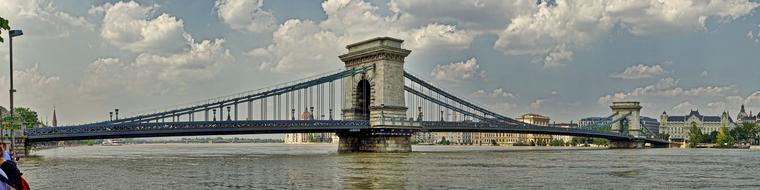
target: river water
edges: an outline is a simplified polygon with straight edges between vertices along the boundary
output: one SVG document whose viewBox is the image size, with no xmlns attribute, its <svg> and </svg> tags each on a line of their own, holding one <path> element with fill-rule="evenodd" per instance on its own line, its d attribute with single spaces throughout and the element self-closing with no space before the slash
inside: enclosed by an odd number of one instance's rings
<svg viewBox="0 0 760 190">
<path fill-rule="evenodd" d="M 34 152 L 42 158 L 24 160 L 20 165 L 25 177 L 30 181 L 32 189 L 760 189 L 760 150 L 675 149 L 637 149 L 629 150 L 508 147 L 413 146 L 414 152 L 401 154 L 374 154 L 360 153 L 338 154 L 336 145 L 233 144 L 153 144 L 147 145 L 98 146 L 67 147 Z"/>
</svg>

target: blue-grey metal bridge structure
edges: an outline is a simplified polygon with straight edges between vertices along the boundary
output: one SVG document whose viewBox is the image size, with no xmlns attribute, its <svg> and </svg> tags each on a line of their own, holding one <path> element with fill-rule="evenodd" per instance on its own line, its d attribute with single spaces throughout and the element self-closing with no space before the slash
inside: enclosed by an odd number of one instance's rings
<svg viewBox="0 0 760 190">
<path fill-rule="evenodd" d="M 231 95 L 163 110 L 86 124 L 57 127 L 26 129 L 27 142 L 37 142 L 70 140 L 180 136 L 251 134 L 309 133 L 345 133 L 367 131 L 389 134 L 411 132 L 407 130 L 381 129 L 374 131 L 369 120 L 344 120 L 340 111 L 347 92 L 343 92 L 343 80 L 352 80 L 351 76 L 364 74 L 372 70 L 374 66 L 365 66 L 337 71 L 272 87 Z M 636 137 L 621 133 L 597 130 L 590 128 L 562 128 L 537 126 L 521 122 L 492 111 L 437 87 L 405 71 L 404 76 L 405 101 L 408 108 L 406 117 L 382 117 L 381 122 L 405 122 L 412 126 L 417 126 L 417 130 L 412 132 L 466 132 L 543 134 L 601 138 L 617 141 L 641 141 L 654 144 L 668 144 L 666 140 L 655 139 L 650 137 Z"/>
</svg>

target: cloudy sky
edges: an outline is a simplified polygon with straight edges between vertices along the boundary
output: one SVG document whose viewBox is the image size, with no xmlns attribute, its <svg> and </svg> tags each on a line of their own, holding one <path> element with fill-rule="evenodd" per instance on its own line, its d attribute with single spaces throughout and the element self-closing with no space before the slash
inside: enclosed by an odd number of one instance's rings
<svg viewBox="0 0 760 190">
<path fill-rule="evenodd" d="M 268 1 L 242 0 L 195 1 L 173 0 L 135 1 L 79 1 L 3 0 L 0 16 L 10 20 L 12 28 L 23 28 L 25 35 L 14 40 L 16 104 L 38 110 L 43 120 L 49 120 L 55 105 L 60 123 L 71 124 L 107 119 L 107 112 L 117 107 L 126 112 L 136 112 L 259 88 L 341 68 L 342 64 L 336 56 L 346 52 L 345 44 L 379 36 L 390 36 L 406 40 L 404 47 L 414 51 L 407 59 L 406 70 L 445 89 L 510 116 L 531 112 L 549 115 L 555 120 L 568 121 L 583 117 L 609 115 L 609 102 L 620 100 L 643 101 L 645 115 L 656 117 L 663 111 L 675 114 L 686 114 L 692 108 L 714 116 L 727 109 L 734 116 L 741 104 L 760 112 L 760 16 L 756 13 L 760 2 L 743 0 L 626 0 L 541 1 L 531 0 L 484 1 L 480 0 L 331 0 L 326 2 L 289 0 Z M 0 68 L 0 89 L 8 89 L 8 65 Z M 5 65 L 9 61 L 8 44 L 3 42 L 0 46 L 0 61 Z M 7 93 L 0 93 L 0 105 L 7 106 Z"/>
</svg>

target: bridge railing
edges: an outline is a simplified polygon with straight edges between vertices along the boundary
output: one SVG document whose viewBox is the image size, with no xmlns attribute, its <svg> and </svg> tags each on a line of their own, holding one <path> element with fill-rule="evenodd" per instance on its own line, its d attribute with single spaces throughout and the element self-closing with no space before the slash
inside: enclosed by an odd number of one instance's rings
<svg viewBox="0 0 760 190">
<path fill-rule="evenodd" d="M 483 132 L 506 133 L 520 133 L 543 134 L 565 135 L 576 136 L 597 137 L 616 140 L 632 140 L 634 137 L 623 134 L 606 131 L 602 131 L 574 128 L 547 127 L 543 126 L 532 126 L 512 125 L 487 122 L 475 122 L 467 121 L 463 122 L 459 121 L 426 121 L 422 123 L 422 130 L 432 132 L 452 132 L 456 131 L 465 132 Z"/>
<path fill-rule="evenodd" d="M 381 116 L 378 120 L 374 121 L 371 122 L 371 126 L 395 126 L 414 127 L 421 127 L 421 121 L 417 121 L 415 118 L 403 117 Z"/>
<path fill-rule="evenodd" d="M 284 128 L 293 127 L 308 127 L 363 126 L 369 126 L 368 121 L 357 120 L 353 121 L 335 120 L 256 120 L 254 121 L 220 121 L 178 122 L 156 123 L 135 123 L 109 124 L 85 126 L 55 127 L 28 129 L 26 131 L 27 136 L 53 135 L 74 134 L 113 132 L 129 132 L 140 131 L 163 130 L 197 129 L 220 128 L 245 128 L 268 127 L 280 127 Z"/>
</svg>

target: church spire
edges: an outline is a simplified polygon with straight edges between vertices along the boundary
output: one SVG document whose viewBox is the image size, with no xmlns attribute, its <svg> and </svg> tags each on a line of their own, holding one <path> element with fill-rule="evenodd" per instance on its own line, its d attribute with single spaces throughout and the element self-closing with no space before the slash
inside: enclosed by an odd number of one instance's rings
<svg viewBox="0 0 760 190">
<path fill-rule="evenodd" d="M 54 105 L 52 120 L 52 127 L 57 127 L 57 119 L 55 106 Z"/>
<path fill-rule="evenodd" d="M 745 107 L 742 103 L 740 110 L 740 111 L 737 116 L 737 120 L 742 120 L 746 117 L 748 116 L 745 110 Z"/>
</svg>

